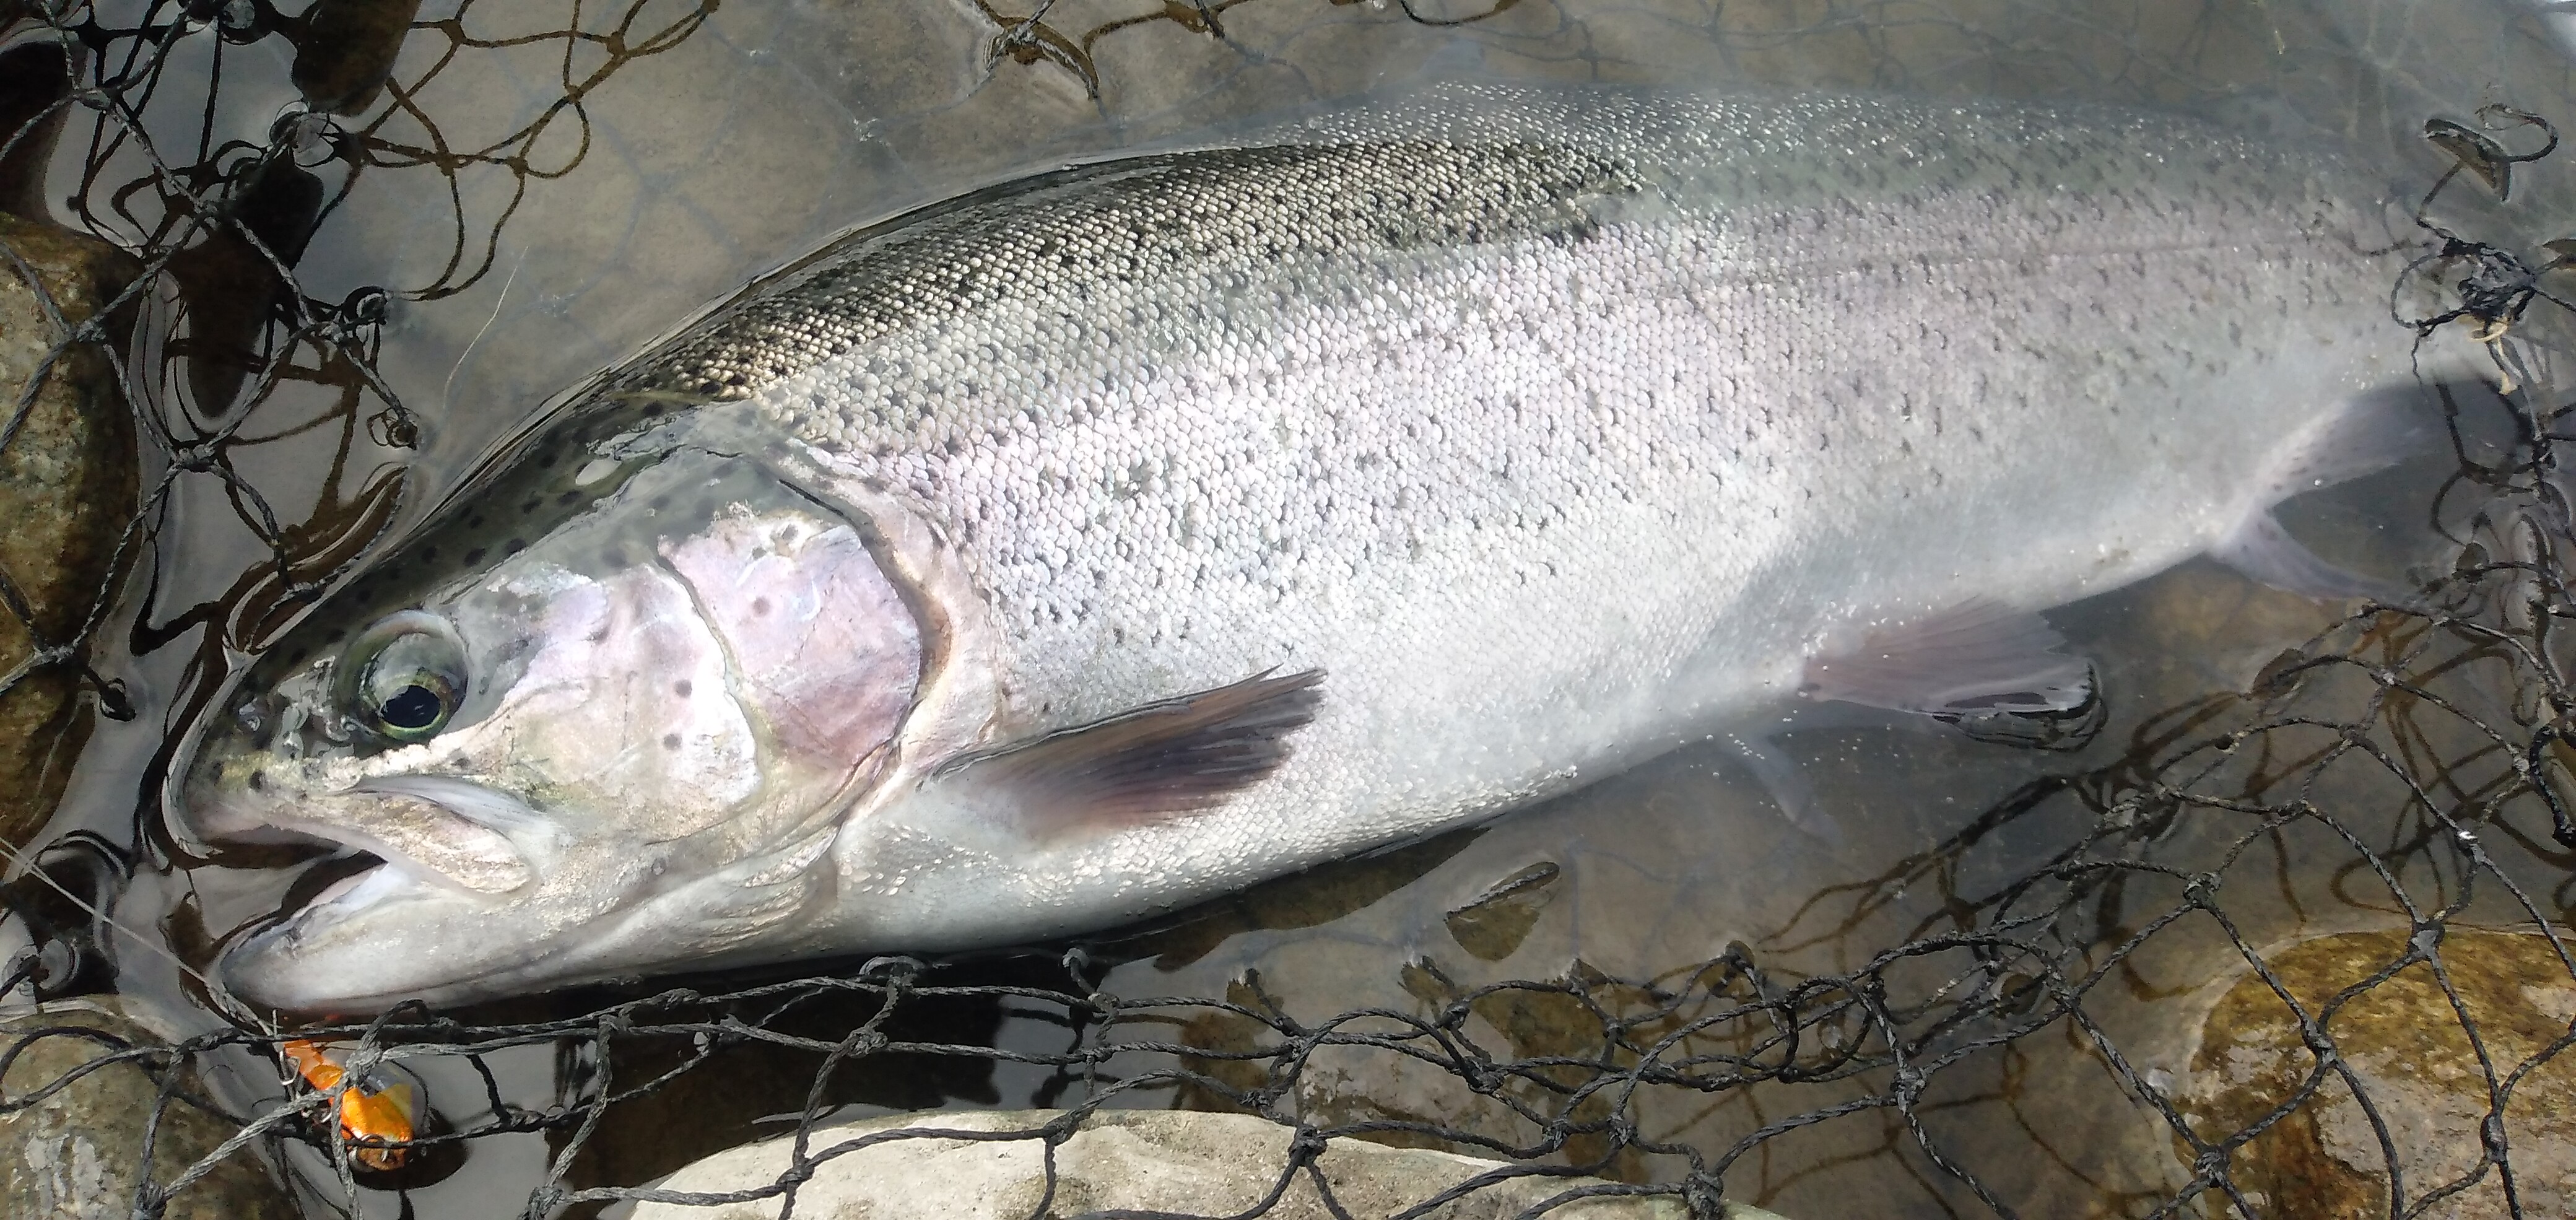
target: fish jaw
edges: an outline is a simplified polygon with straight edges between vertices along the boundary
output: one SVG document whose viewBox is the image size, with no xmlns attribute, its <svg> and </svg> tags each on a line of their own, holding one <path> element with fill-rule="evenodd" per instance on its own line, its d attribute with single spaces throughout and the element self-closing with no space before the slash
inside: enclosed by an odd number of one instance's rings
<svg viewBox="0 0 2576 1220">
<path fill-rule="evenodd" d="M 833 900 L 838 823 L 730 863 L 712 859 L 705 843 L 624 844 L 617 850 L 580 852 L 519 893 L 492 897 L 421 878 L 394 860 L 332 886 L 291 917 L 232 945 L 220 961 L 221 982 L 238 996 L 278 1009 L 345 1016 L 377 1013 L 408 1001 L 449 1006 L 643 974 L 678 957 L 705 968 L 774 960 L 781 940 L 807 931 Z"/>
<path fill-rule="evenodd" d="M 281 1010 L 346 1015 L 374 1013 L 410 999 L 439 1005 L 466 1002 L 501 993 L 486 980 L 581 951 L 583 926 L 600 912 L 599 896 L 629 894 L 668 867 L 660 853 L 646 851 L 596 868 L 567 868 L 510 896 L 497 898 L 424 877 L 395 859 L 332 887 L 285 920 L 233 945 L 218 966 L 224 987 L 257 1004 Z"/>
<path fill-rule="evenodd" d="M 284 1010 L 340 1014 L 373 1013 L 409 999 L 446 1005 L 613 977 L 666 954 L 733 940 L 733 929 L 675 907 L 671 897 L 760 847 L 742 840 L 746 829 L 789 819 L 816 801 L 821 782 L 787 774 L 752 780 L 749 795 L 703 831 L 659 838 L 662 820 L 628 825 L 615 816 L 619 789 L 566 787 L 516 771 L 505 761 L 532 748 L 508 715 L 426 744 L 365 757 L 285 757 L 272 750 L 209 755 L 191 771 L 186 798 L 189 827 L 209 841 L 318 841 L 374 856 L 379 862 L 227 949 L 218 966 L 225 986 L 249 1001 Z"/>
<path fill-rule="evenodd" d="M 315 841 L 375 857 L 375 865 L 326 889 L 287 917 L 231 946 L 218 964 L 225 987 L 262 1006 L 297 1011 L 358 1014 L 465 984 L 505 967 L 577 947 L 581 923 L 626 900 L 655 874 L 654 853 L 638 843 L 582 841 L 522 797 L 471 781 L 421 773 L 416 768 L 437 765 L 441 751 L 427 745 L 368 758 L 286 758 L 268 751 L 208 757 L 188 778 L 185 797 L 189 829 L 212 842 Z"/>
</svg>

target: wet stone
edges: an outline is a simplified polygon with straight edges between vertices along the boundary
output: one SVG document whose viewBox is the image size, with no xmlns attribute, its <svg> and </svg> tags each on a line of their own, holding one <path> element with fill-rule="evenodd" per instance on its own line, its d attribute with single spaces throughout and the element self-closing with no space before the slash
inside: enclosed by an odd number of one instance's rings
<svg viewBox="0 0 2576 1220">
<path fill-rule="evenodd" d="M 287 31 L 297 47 L 291 76 L 299 91 L 315 109 L 357 115 L 374 103 L 391 71 L 420 7 L 420 0 L 319 0 Z"/>
<path fill-rule="evenodd" d="M 127 1015 L 116 998 L 62 1001 L 0 1022 L 0 1056 L 17 1049 L 0 1080 L 0 1216 L 84 1220 L 121 1220 L 133 1214 L 148 1122 L 161 1095 L 160 1062 L 152 1058 L 117 1058 L 125 1048 L 150 1048 L 163 1040 Z M 287 1220 L 297 1212 L 248 1149 L 219 1162 L 210 1173 L 170 1195 L 163 1220 Z M 238 1130 L 237 1124 L 173 1096 L 152 1136 L 151 1173 L 156 1184 L 168 1184 Z M 33 1097 L 103 1058 L 113 1061 L 85 1072 L 38 1100 Z M 200 1092 L 192 1076 L 179 1082 L 183 1092 Z"/>
<path fill-rule="evenodd" d="M 1471 902 L 1446 914 L 1445 921 L 1449 933 L 1462 949 L 1481 960 L 1498 961 L 1513 953 L 1528 935 L 1555 894 L 1550 886 L 1562 872 L 1554 862 L 1540 861 L 1493 885 Z"/>
<path fill-rule="evenodd" d="M 54 361 L 13 435 L 5 431 L 24 389 L 65 334 L 90 319 L 140 272 L 132 257 L 96 239 L 0 214 L 0 244 L 17 259 L 0 258 L 0 447 L 0 571 L 26 602 L 34 627 L 0 604 L 0 675 L 8 675 L 41 650 L 74 641 L 103 599 L 118 538 L 133 517 L 138 493 L 133 420 L 117 389 L 106 343 L 74 343 Z M 52 664 L 38 669 L 0 696 L 0 841 L 22 845 L 49 818 L 92 723 L 94 703 L 81 692 L 76 664 Z M 58 326 L 43 306 L 48 297 L 62 317 Z M 28 270 L 43 287 L 43 297 L 28 283 Z"/>
<path fill-rule="evenodd" d="M 1253 1116 L 1158 1111 L 1105 1111 L 1094 1114 L 1055 1150 L 1056 1181 L 1046 1217 L 1119 1210 L 1217 1216 L 1246 1214 L 1278 1185 L 1294 1137 L 1291 1128 Z M 920 1216 L 1029 1216 L 1047 1196 L 1046 1145 L 1034 1136 L 1010 1141 L 915 1137 L 894 1139 L 821 1162 L 797 1195 L 794 1215 L 812 1220 L 873 1220 Z M 1316 1161 L 1343 1215 L 1395 1215 L 1502 1163 L 1428 1150 L 1394 1148 L 1337 1138 Z M 671 1192 L 722 1193 L 766 1187 L 788 1169 L 794 1137 L 781 1137 L 724 1152 L 682 1169 L 658 1187 Z M 1060 1111 L 975 1111 L 891 1116 L 820 1128 L 808 1137 L 812 1156 L 867 1135 L 910 1127 L 976 1132 L 1033 1132 L 1061 1116 Z M 1480 1220 L 1518 1215 L 1551 1198 L 1601 1182 L 1587 1178 L 1524 1177 L 1507 1180 L 1424 1213 L 1425 1220 Z M 1609 1196 L 1579 1199 L 1544 1214 L 1576 1220 L 1682 1220 L 1688 1208 L 1676 1197 Z M 707 1207 L 665 1203 L 639 1204 L 631 1220 L 748 1220 L 779 1215 L 781 1204 L 772 1198 Z M 1269 1220 L 1319 1220 L 1335 1214 L 1301 1172 L 1264 1216 Z M 1769 1212 L 1730 1203 L 1725 1220 L 1780 1220 Z"/>
<path fill-rule="evenodd" d="M 2428 962 L 2416 962 L 2358 993 L 2322 1021 L 2328 1037 L 2370 1101 L 2366 1110 L 2340 1072 L 2327 1071 L 2312 1100 L 2235 1151 L 2229 1173 L 2265 1216 L 2283 1220 L 2387 1214 L 2390 1160 L 2371 1115 L 2385 1128 L 2410 1208 L 2482 1167 L 2481 1129 L 2492 1111 L 2487 1080 L 2464 1025 Z M 2418 1214 L 2445 1220 L 2576 1214 L 2576 1047 L 2548 1051 L 2576 1023 L 2576 979 L 2545 937 L 2453 927 L 2437 941 L 2440 959 L 2500 1082 L 2524 1071 L 2501 1111 L 2520 1211 L 2510 1209 L 2496 1169 Z M 2287 1005 L 2260 977 L 2249 972 L 2228 988 L 2210 1013 L 2177 1104 L 2203 1139 L 2215 1142 L 2254 1126 L 2297 1092 L 2318 1067 Z M 2404 930 L 2324 936 L 2264 956 L 2273 973 L 2313 1018 L 2344 990 L 2365 983 L 2406 956 L 2414 936 Z"/>
</svg>

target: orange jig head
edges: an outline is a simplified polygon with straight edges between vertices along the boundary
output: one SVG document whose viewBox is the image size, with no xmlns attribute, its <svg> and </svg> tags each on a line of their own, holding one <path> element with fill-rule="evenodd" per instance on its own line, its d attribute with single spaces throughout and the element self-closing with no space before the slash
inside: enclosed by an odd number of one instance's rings
<svg viewBox="0 0 2576 1220">
<path fill-rule="evenodd" d="M 417 1091 L 411 1084 L 371 1074 L 354 1080 L 338 1098 L 339 1127 L 354 1165 L 383 1173 L 399 1169 L 406 1161 L 409 1149 L 385 1146 L 414 1139 L 419 1109 Z M 321 1043 L 297 1038 L 281 1044 L 280 1051 L 309 1087 L 325 1093 L 349 1078 L 346 1070 Z"/>
</svg>

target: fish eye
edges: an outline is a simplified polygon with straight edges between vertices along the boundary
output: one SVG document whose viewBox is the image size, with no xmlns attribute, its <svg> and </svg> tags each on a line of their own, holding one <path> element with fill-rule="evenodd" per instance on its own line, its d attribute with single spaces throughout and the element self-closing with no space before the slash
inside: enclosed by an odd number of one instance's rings
<svg viewBox="0 0 2576 1220">
<path fill-rule="evenodd" d="M 413 609 L 388 616 L 364 632 L 351 645 L 339 667 L 340 704 L 354 721 L 381 736 L 404 744 L 426 740 L 447 726 L 466 694 L 465 660 L 461 641 L 441 616 Z"/>
</svg>

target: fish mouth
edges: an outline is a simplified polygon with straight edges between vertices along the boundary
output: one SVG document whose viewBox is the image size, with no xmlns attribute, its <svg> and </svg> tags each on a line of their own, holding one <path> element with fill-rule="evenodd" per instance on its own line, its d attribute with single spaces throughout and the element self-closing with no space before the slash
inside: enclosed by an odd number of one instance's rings
<svg viewBox="0 0 2576 1220">
<path fill-rule="evenodd" d="M 457 916 L 476 923 L 487 918 L 469 902 L 460 904 L 456 887 L 426 880 L 403 863 L 353 851 L 316 864 L 299 876 L 273 916 L 238 929 L 216 955 L 222 987 L 234 996 L 275 1009 L 330 1018 L 381 1011 L 403 1000 L 425 998 L 435 989 L 440 970 L 422 970 L 421 946 L 405 946 L 406 929 L 423 917 L 452 924 Z"/>
<path fill-rule="evenodd" d="M 280 906 L 272 927 L 295 922 L 320 909 L 336 906 L 345 911 L 361 910 L 394 893 L 425 884 L 402 867 L 370 852 L 358 851 L 332 857 L 309 868 L 299 877 Z"/>
<path fill-rule="evenodd" d="M 370 778 L 337 791 L 255 804 L 217 803 L 203 828 L 210 843 L 298 841 L 336 847 L 334 873 L 360 857 L 378 862 L 363 890 L 370 900 L 389 894 L 397 877 L 419 886 L 449 890 L 471 897 L 495 898 L 528 888 L 538 879 L 538 869 L 521 843 L 540 822 L 538 815 L 517 798 L 464 780 L 405 775 Z M 328 888 L 331 901 L 347 907 L 352 896 L 345 877 Z M 319 895 L 306 909 L 323 904 Z"/>
</svg>

